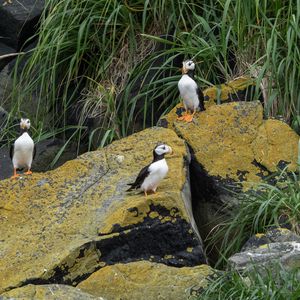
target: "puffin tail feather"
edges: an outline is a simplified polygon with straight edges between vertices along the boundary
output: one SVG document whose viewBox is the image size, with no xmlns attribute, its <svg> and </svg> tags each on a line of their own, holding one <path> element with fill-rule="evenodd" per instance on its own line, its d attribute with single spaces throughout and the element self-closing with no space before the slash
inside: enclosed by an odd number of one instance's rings
<svg viewBox="0 0 300 300">
<path fill-rule="evenodd" d="M 131 186 L 125 191 L 127 192 L 132 190 L 136 188 L 135 187 L 134 183 L 130 183 L 126 185 Z"/>
</svg>

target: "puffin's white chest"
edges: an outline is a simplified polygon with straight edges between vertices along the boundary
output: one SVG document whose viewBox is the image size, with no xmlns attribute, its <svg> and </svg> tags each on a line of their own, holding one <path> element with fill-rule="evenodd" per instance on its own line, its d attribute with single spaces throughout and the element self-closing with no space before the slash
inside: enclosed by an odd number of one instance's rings
<svg viewBox="0 0 300 300">
<path fill-rule="evenodd" d="M 185 108 L 192 110 L 196 110 L 198 108 L 199 104 L 199 100 L 197 92 L 197 87 L 198 89 L 197 83 L 189 76 L 185 74 L 184 73 L 178 83 L 178 87 L 180 94 L 180 95 L 183 100 L 183 101 Z"/>
<path fill-rule="evenodd" d="M 33 157 L 34 143 L 32 139 L 28 134 L 29 133 L 25 132 L 15 141 L 14 145 L 13 160 L 13 164 L 15 168 L 31 167 L 31 165 Z"/>
<path fill-rule="evenodd" d="M 144 191 L 148 191 L 153 190 L 151 191 L 156 191 L 158 185 L 163 178 L 167 175 L 168 171 L 168 167 L 167 163 L 165 159 L 161 159 L 153 163 L 149 166 L 149 174 L 145 179 L 142 185 L 141 184 L 141 189 Z"/>
</svg>

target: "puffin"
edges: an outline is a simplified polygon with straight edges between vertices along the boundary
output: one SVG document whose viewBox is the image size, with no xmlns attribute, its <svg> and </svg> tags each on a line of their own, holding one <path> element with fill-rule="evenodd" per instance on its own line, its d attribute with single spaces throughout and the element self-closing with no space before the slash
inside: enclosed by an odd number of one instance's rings
<svg viewBox="0 0 300 300">
<path fill-rule="evenodd" d="M 178 120 L 182 120 L 190 123 L 193 119 L 193 117 L 199 107 L 201 112 L 205 110 L 204 103 L 204 96 L 202 92 L 199 88 L 194 78 L 195 63 L 191 60 L 183 61 L 182 76 L 178 83 L 178 87 L 180 95 L 183 100 L 183 104 L 185 109 L 185 111 L 181 117 L 178 117 Z M 191 111 L 191 114 L 188 113 Z"/>
<path fill-rule="evenodd" d="M 21 132 L 20 136 L 16 140 L 10 149 L 10 156 L 13 164 L 14 172 L 12 179 L 16 178 L 20 176 L 17 172 L 17 169 L 27 169 L 26 174 L 32 174 L 31 167 L 32 162 L 36 152 L 36 148 L 32 139 L 28 133 L 30 126 L 30 120 L 25 118 L 21 118 L 20 124 Z"/>
<path fill-rule="evenodd" d="M 146 197 L 149 192 L 156 193 L 157 188 L 159 184 L 162 180 L 167 174 L 169 169 L 167 163 L 165 159 L 165 154 L 172 154 L 173 152 L 171 147 L 167 145 L 162 143 L 158 143 L 153 151 L 153 158 L 152 163 L 142 168 L 137 177 L 135 182 L 127 184 L 131 186 L 127 191 L 139 189 L 143 191 Z"/>
</svg>

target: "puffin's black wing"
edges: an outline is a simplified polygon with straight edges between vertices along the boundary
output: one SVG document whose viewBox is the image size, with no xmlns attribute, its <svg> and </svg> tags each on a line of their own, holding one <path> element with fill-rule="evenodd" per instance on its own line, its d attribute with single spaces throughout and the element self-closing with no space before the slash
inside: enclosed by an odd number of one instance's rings
<svg viewBox="0 0 300 300">
<path fill-rule="evenodd" d="M 34 143 L 33 155 L 33 159 L 35 159 L 36 153 L 36 145 Z"/>
<path fill-rule="evenodd" d="M 205 110 L 204 103 L 204 97 L 203 92 L 199 88 L 197 85 L 197 94 L 199 99 L 199 103 L 200 111 L 204 111 Z"/>
<path fill-rule="evenodd" d="M 10 149 L 10 155 L 11 161 L 13 159 L 14 149 L 14 144 L 11 144 Z"/>
<path fill-rule="evenodd" d="M 147 165 L 142 169 L 141 170 L 138 175 L 134 183 L 127 184 L 131 186 L 127 191 L 128 191 L 139 188 L 142 184 L 147 176 L 148 176 L 150 172 L 149 171 L 149 166 L 151 165 Z"/>
</svg>

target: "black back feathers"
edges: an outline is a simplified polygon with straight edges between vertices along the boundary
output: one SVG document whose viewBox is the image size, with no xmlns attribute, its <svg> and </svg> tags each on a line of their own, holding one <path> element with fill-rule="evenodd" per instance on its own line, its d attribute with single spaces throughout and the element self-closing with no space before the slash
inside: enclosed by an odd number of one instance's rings
<svg viewBox="0 0 300 300">
<path fill-rule="evenodd" d="M 149 166 L 151 165 L 148 165 L 142 169 L 139 173 L 134 183 L 129 183 L 130 187 L 127 191 L 129 191 L 140 188 L 146 177 L 150 174 L 149 170 Z"/>
</svg>

